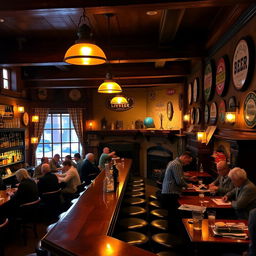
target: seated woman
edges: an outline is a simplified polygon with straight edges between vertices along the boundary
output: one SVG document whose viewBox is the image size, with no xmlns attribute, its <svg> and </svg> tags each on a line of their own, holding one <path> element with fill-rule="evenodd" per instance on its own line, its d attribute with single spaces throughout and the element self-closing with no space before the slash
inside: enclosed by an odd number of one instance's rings
<svg viewBox="0 0 256 256">
<path fill-rule="evenodd" d="M 0 211 L 1 215 L 8 216 L 16 215 L 18 209 L 20 205 L 31 202 L 36 201 L 38 198 L 38 192 L 37 185 L 34 181 L 29 175 L 26 169 L 19 169 L 15 174 L 17 179 L 19 183 L 19 185 L 16 193 L 12 194 L 9 195 L 11 195 L 11 199 L 0 207 Z"/>
</svg>

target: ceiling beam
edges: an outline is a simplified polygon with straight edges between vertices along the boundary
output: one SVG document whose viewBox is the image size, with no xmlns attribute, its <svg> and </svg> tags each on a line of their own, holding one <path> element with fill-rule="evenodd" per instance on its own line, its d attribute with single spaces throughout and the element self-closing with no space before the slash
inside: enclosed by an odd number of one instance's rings
<svg viewBox="0 0 256 256">
<path fill-rule="evenodd" d="M 98 1 L 92 0 L 87 0 L 86 2 L 83 0 L 61 1 L 48 0 L 40 1 L 14 0 L 10 1 L 4 1 L 1 3 L 0 10 L 6 11 L 11 10 L 27 10 L 44 9 L 63 8 L 64 10 L 67 8 L 84 8 L 88 11 L 96 11 L 100 13 L 112 12 L 115 8 L 130 8 L 134 7 L 139 8 L 147 8 L 147 10 L 158 9 L 179 9 L 188 8 L 211 7 L 233 5 L 237 3 L 254 2 L 254 0 L 196 0 L 174 0 L 170 1 L 162 0 L 126 0 L 121 2 L 121 5 L 119 0 L 111 0 L 113 1 L 105 0 Z"/>
</svg>

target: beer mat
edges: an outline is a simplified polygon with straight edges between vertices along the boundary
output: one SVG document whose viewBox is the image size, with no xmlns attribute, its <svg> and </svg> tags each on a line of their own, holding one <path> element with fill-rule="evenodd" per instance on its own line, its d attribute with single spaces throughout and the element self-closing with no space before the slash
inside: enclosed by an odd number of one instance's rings
<svg viewBox="0 0 256 256">
<path fill-rule="evenodd" d="M 223 205 L 223 206 L 227 205 L 231 205 L 231 202 L 224 202 L 223 199 L 220 198 L 220 199 L 215 198 L 211 200 L 213 201 L 213 202 L 218 205 Z"/>
<path fill-rule="evenodd" d="M 206 207 L 194 205 L 184 204 L 183 204 L 178 208 L 179 210 L 192 211 L 204 212 L 206 211 Z"/>
</svg>

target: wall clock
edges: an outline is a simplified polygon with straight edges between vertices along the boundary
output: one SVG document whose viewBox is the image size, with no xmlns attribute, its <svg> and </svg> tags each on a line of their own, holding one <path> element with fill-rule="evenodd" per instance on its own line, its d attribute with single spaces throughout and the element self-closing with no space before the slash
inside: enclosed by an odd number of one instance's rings
<svg viewBox="0 0 256 256">
<path fill-rule="evenodd" d="M 199 79 L 197 78 L 195 78 L 193 84 L 193 102 L 197 102 L 198 100 L 199 85 Z"/>
<path fill-rule="evenodd" d="M 171 121 L 173 117 L 173 114 L 174 110 L 173 112 L 173 106 L 171 101 L 170 100 L 167 104 L 167 118 Z"/>
<path fill-rule="evenodd" d="M 69 94 L 69 98 L 73 101 L 78 101 L 81 97 L 82 96 L 80 90 L 76 89 L 71 89 L 73 90 L 70 90 Z"/>
<path fill-rule="evenodd" d="M 256 94 L 255 92 L 251 92 L 249 93 L 248 93 L 245 99 L 244 104 L 244 118 L 245 122 L 248 127 L 253 128 L 256 124 Z"/>
<path fill-rule="evenodd" d="M 26 127 L 27 126 L 29 122 L 29 116 L 27 112 L 24 112 L 22 117 L 23 123 Z"/>
<path fill-rule="evenodd" d="M 205 101 L 209 101 L 212 98 L 214 90 L 215 78 L 214 66 L 212 61 L 210 61 L 206 66 L 204 72 L 204 93 Z"/>
<path fill-rule="evenodd" d="M 189 83 L 188 86 L 188 103 L 191 104 L 192 102 L 192 92 L 193 88 L 192 87 L 192 83 Z"/>
<path fill-rule="evenodd" d="M 223 96 L 226 93 L 227 87 L 229 83 L 229 64 L 228 57 L 226 56 L 222 56 L 218 61 L 216 68 L 216 92 L 219 96 Z"/>
<path fill-rule="evenodd" d="M 226 122 L 225 121 L 226 105 L 226 104 L 224 100 L 221 100 L 219 106 L 219 121 L 222 123 Z"/>
<path fill-rule="evenodd" d="M 209 120 L 209 107 L 206 103 L 204 111 L 204 119 L 206 124 L 208 124 Z"/>
<path fill-rule="evenodd" d="M 214 101 L 212 104 L 211 102 L 210 111 L 210 124 L 213 125 L 216 123 L 217 119 L 217 113 L 218 115 L 217 110 L 218 112 L 217 107 L 217 105 Z"/>
<path fill-rule="evenodd" d="M 232 78 L 234 87 L 238 90 L 244 90 L 247 86 L 251 77 L 252 71 L 253 73 L 254 59 L 254 46 L 250 38 L 242 38 L 238 43 L 235 49 L 234 56 L 233 54 L 232 69 Z"/>
</svg>

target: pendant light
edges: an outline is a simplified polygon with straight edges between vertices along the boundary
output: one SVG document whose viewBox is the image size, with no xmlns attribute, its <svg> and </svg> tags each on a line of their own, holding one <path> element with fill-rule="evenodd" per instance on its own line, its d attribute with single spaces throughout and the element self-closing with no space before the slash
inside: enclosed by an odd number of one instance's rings
<svg viewBox="0 0 256 256">
<path fill-rule="evenodd" d="M 109 60 L 108 59 L 107 65 L 108 63 L 108 71 L 106 75 L 106 78 L 103 83 L 99 86 L 98 91 L 98 93 L 121 93 L 122 91 L 122 89 L 119 84 L 115 82 L 112 78 L 112 73 L 110 72 L 110 68 L 111 68 Z M 108 41 L 109 59 L 111 58 L 110 41 L 110 18 L 114 15 L 112 14 L 106 14 L 107 19 L 108 23 Z"/>
<path fill-rule="evenodd" d="M 92 35 L 93 35 L 90 27 L 86 24 L 85 25 L 85 20 L 86 18 L 89 23 L 89 18 L 85 15 L 85 10 L 84 8 L 83 14 L 80 18 L 78 26 L 78 33 L 77 31 L 78 39 L 73 46 L 71 46 L 67 51 L 64 57 L 64 61 L 70 64 L 77 65 L 97 65 L 106 63 L 106 58 L 105 54 L 101 48 L 92 42 Z M 80 24 L 83 19 L 84 24 L 80 26 Z"/>
<path fill-rule="evenodd" d="M 115 97 L 111 99 L 110 103 L 112 104 L 116 104 L 114 105 L 119 104 L 128 104 L 128 103 L 127 99 L 123 96 L 122 95 L 119 95 L 115 96 Z"/>
</svg>

